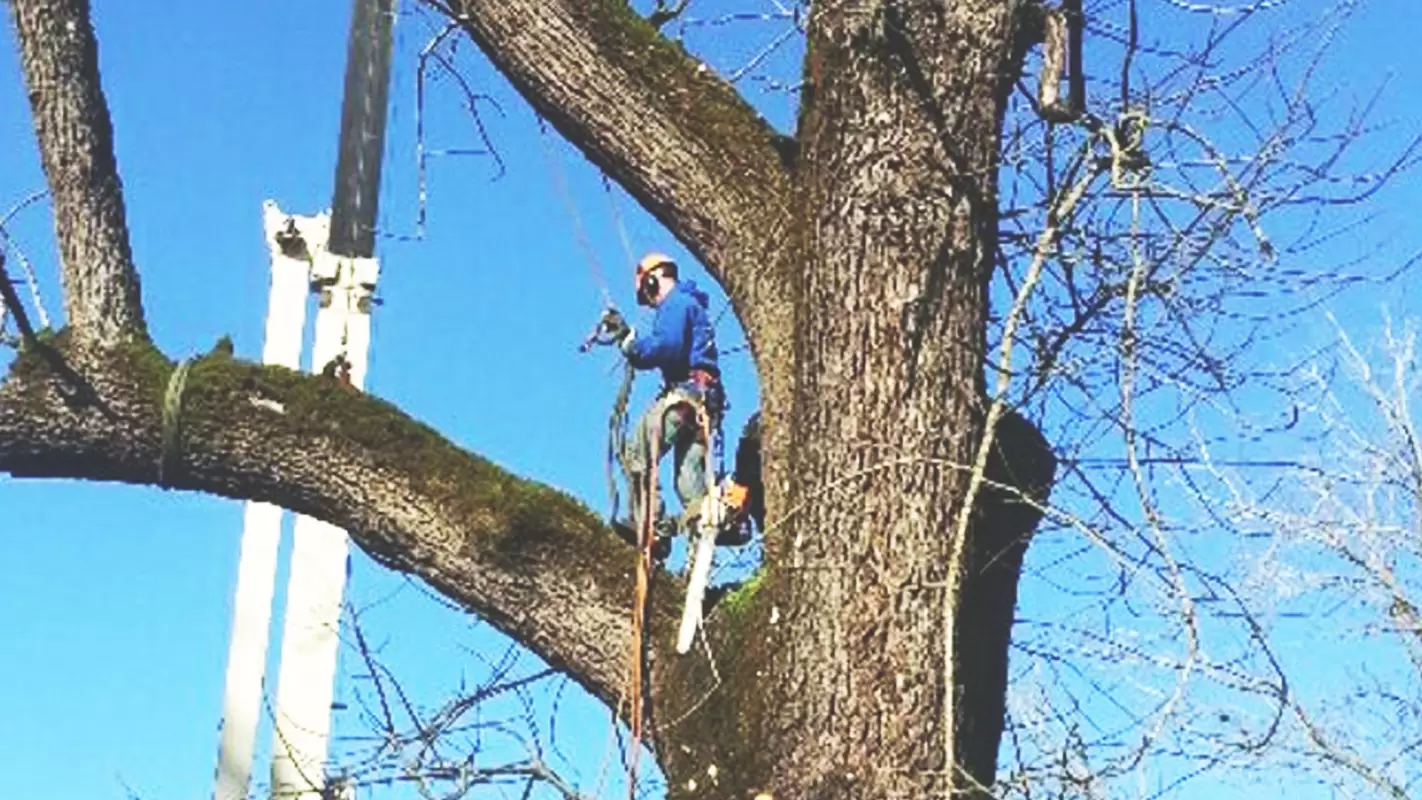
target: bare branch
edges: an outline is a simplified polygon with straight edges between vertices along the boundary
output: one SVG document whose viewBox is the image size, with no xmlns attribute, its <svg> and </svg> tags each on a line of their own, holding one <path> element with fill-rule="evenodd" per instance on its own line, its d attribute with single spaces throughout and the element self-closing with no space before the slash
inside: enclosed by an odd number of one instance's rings
<svg viewBox="0 0 1422 800">
<path fill-rule="evenodd" d="M 4 312 L 8 310 L 13 316 L 21 336 L 28 344 L 32 345 L 36 344 L 36 335 L 20 300 L 8 275 L 4 272 L 5 262 L 4 252 L 0 250 L 0 321 L 3 321 Z"/>
<path fill-rule="evenodd" d="M 521 713 L 507 713 L 493 703 L 502 696 L 521 693 L 556 674 L 554 670 L 538 669 L 521 675 L 514 673 L 523 649 L 514 643 L 496 663 L 488 664 L 489 674 L 470 690 L 462 685 L 456 695 L 428 713 L 419 712 L 407 689 L 377 655 L 364 634 L 361 615 L 350 608 L 351 645 L 365 669 L 357 678 L 374 686 L 376 704 L 357 692 L 370 732 L 345 738 L 355 744 L 332 769 L 348 786 L 359 787 L 405 784 L 430 800 L 454 800 L 470 796 L 478 788 L 543 784 L 571 800 L 589 800 L 547 762 L 530 709 L 526 704 Z M 399 696 L 409 723 L 396 722 L 388 696 Z M 531 738 L 524 735 L 522 729 L 530 729 Z"/>
<path fill-rule="evenodd" d="M 12 249 L 24 272 L 35 311 L 41 328 L 51 328 L 51 323 L 39 289 L 39 281 L 33 266 L 23 250 L 15 245 L 8 233 L 6 227 L 17 214 L 42 199 L 48 196 L 48 191 L 40 190 L 30 194 L 11 207 L 0 220 L 0 257 L 3 257 L 3 251 L 7 248 Z"/>
</svg>

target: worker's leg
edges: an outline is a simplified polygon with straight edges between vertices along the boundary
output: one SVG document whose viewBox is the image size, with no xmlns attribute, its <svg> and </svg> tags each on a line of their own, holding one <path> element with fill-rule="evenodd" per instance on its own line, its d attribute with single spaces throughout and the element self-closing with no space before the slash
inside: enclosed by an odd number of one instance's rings
<svg viewBox="0 0 1422 800">
<path fill-rule="evenodd" d="M 649 438 L 647 429 L 657 411 L 656 403 L 638 419 L 625 442 L 621 456 L 624 468 L 630 480 L 635 478 L 647 472 L 650 455 L 648 449 Z"/>
<path fill-rule="evenodd" d="M 676 465 L 676 488 L 686 516 L 690 518 L 699 514 L 700 505 L 706 493 L 706 446 L 698 435 L 693 434 L 678 440 L 675 453 Z"/>
<path fill-rule="evenodd" d="M 629 515 L 634 529 L 640 530 L 642 512 L 643 484 L 646 479 L 657 480 L 657 465 L 651 462 L 650 444 L 654 441 L 659 441 L 657 456 L 658 460 L 672 448 L 673 439 L 669 438 L 664 421 L 666 414 L 666 405 L 659 398 L 641 417 L 624 446 L 623 459 L 629 482 Z M 659 494 L 654 519 L 662 518 L 664 505 Z"/>
<path fill-rule="evenodd" d="M 667 415 L 667 438 L 674 452 L 674 463 L 676 490 L 682 505 L 683 516 L 689 519 L 699 514 L 700 504 L 706 493 L 706 445 L 699 426 L 695 410 L 689 405 L 681 405 Z"/>
</svg>

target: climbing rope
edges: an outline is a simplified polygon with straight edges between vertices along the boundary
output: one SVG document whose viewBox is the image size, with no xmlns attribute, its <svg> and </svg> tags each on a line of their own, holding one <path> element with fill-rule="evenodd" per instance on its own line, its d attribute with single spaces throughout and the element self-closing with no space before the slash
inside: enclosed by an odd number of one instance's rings
<svg viewBox="0 0 1422 800">
<path fill-rule="evenodd" d="M 653 550 L 655 539 L 655 512 L 658 507 L 657 465 L 660 457 L 660 434 L 645 442 L 650 460 L 650 467 L 643 472 L 639 479 L 643 482 L 642 503 L 633 615 L 630 693 L 630 724 L 632 735 L 632 749 L 628 769 L 629 800 L 636 800 L 638 763 L 644 738 L 645 682 L 649 672 L 645 634 Z"/>
<path fill-rule="evenodd" d="M 635 371 L 631 364 L 624 362 L 623 375 L 609 418 L 607 452 L 605 462 L 605 472 L 609 496 L 609 519 L 615 521 L 619 514 L 620 498 L 617 486 L 615 467 L 620 466 L 625 477 L 628 473 L 625 462 L 625 453 L 626 431 L 630 395 L 635 378 Z"/>
<path fill-rule="evenodd" d="M 602 293 L 605 308 L 614 307 L 610 290 L 602 267 L 572 196 L 565 173 L 553 148 L 546 122 L 543 117 L 539 115 L 538 120 L 544 157 L 566 211 L 573 223 L 577 240 L 588 263 L 591 277 Z"/>
<path fill-rule="evenodd" d="M 706 446 L 705 462 L 706 496 L 702 506 L 683 510 L 686 519 L 716 504 L 719 478 L 712 416 L 704 401 L 675 390 L 655 403 L 648 415 L 659 423 L 655 435 L 646 438 L 647 468 L 637 478 L 641 483 L 641 510 L 638 537 L 638 554 L 633 617 L 630 692 L 630 724 L 634 749 L 629 760 L 629 790 L 635 798 L 637 767 L 642 743 L 645 735 L 646 685 L 649 669 L 646 634 L 648 607 L 647 603 L 653 561 L 659 486 L 658 479 L 662 428 L 666 415 L 682 405 L 689 407 L 695 415 L 698 432 Z M 700 524 L 712 527 L 702 535 L 715 535 L 714 527 L 721 521 L 704 514 Z M 621 414 L 625 420 L 625 397 Z"/>
<path fill-rule="evenodd" d="M 656 511 L 659 507 L 658 467 L 661 453 L 661 428 L 644 443 L 649 467 L 634 479 L 625 460 L 629 400 L 636 371 L 627 363 L 608 421 L 608 445 L 605 463 L 611 520 L 617 520 L 620 502 L 614 466 L 619 465 L 631 488 L 633 479 L 639 481 L 641 503 L 631 645 L 627 693 L 633 750 L 628 761 L 629 798 L 636 798 L 638 765 L 646 731 L 648 706 L 647 681 L 650 670 L 648 642 L 648 604 L 656 539 Z M 587 262 L 591 278 L 601 292 L 605 308 L 615 308 L 606 277 L 570 189 L 565 172 L 553 148 L 546 121 L 538 117 L 543 153 L 557 192 L 574 227 L 576 238 Z M 724 466 L 724 451 L 720 425 L 714 425 L 705 402 L 678 392 L 659 400 L 650 413 L 664 425 L 666 413 L 679 404 L 692 408 L 705 448 L 706 497 L 711 505 L 719 501 L 716 495 Z M 612 219 L 628 264 L 636 258 L 611 178 L 604 172 L 601 176 Z M 711 506 L 684 509 L 684 518 L 691 518 Z M 717 519 L 703 521 L 714 527 L 721 522 Z M 596 334 L 581 348 L 586 351 Z"/>
<path fill-rule="evenodd" d="M 194 360 L 190 357 L 179 363 L 170 375 L 165 392 L 162 409 L 162 450 L 158 466 L 158 484 L 167 487 L 181 459 L 181 427 L 183 404 L 183 396 L 186 386 L 189 372 Z"/>
<path fill-rule="evenodd" d="M 636 589 L 634 599 L 632 640 L 627 693 L 634 750 L 628 762 L 629 796 L 635 798 L 638 755 L 644 738 L 644 677 L 648 670 L 644 637 L 652 564 L 652 536 L 653 509 L 657 508 L 655 473 L 653 469 L 638 478 L 651 486 L 641 493 L 643 523 L 639 532 Z M 538 119 L 544 159 L 566 212 L 573 224 L 576 238 L 587 262 L 590 276 L 600 291 L 605 309 L 615 309 L 608 282 L 573 197 L 560 160 L 554 150 L 546 122 L 540 115 Z M 625 458 L 629 401 L 636 373 L 630 363 L 624 363 L 624 372 L 608 422 L 608 443 L 605 466 L 608 489 L 610 520 L 617 520 L 620 502 L 614 466 L 619 465 L 631 488 L 633 479 L 628 470 Z M 631 245 L 610 181 L 604 172 L 602 177 L 616 227 L 628 262 L 633 260 Z M 580 349 L 586 353 L 593 344 L 607 344 L 599 339 L 596 329 Z M 654 466 L 658 455 L 658 441 L 650 444 Z"/>
</svg>

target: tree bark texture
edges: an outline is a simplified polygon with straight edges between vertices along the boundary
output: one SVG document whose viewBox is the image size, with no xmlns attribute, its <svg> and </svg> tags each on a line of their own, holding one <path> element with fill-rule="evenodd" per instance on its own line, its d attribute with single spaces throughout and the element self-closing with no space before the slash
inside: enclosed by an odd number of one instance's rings
<svg viewBox="0 0 1422 800">
<path fill-rule="evenodd" d="M 1032 424 L 1011 412 L 1003 418 L 965 543 L 954 539 L 983 425 L 987 298 L 998 220 L 996 178 L 1005 92 L 1021 68 L 1015 3 L 996 0 L 867 0 L 817 5 L 809 20 L 803 103 L 795 140 L 779 136 L 722 80 L 616 0 L 428 0 L 453 17 L 539 112 L 660 219 L 725 287 L 750 337 L 761 382 L 768 519 L 764 564 L 757 578 L 711 608 L 705 628 L 710 653 L 677 657 L 671 647 L 684 584 L 659 573 L 652 592 L 650 735 L 674 797 L 838 799 L 982 796 L 993 780 L 1003 717 L 1008 647 L 1021 562 L 1055 472 L 1050 449 Z M 452 445 L 397 410 L 326 379 L 242 364 L 215 354 L 194 365 L 183 400 L 176 471 L 161 476 L 170 487 L 273 502 L 342 526 L 374 558 L 419 577 L 528 646 L 616 709 L 627 690 L 634 555 L 575 500 L 505 473 Z M 142 311 L 123 226 L 122 202 L 85 5 L 77 0 L 22 0 L 15 6 L 42 153 L 54 195 L 73 337 L 30 349 L 0 389 L 0 468 L 14 474 L 157 483 L 164 454 L 163 397 L 173 366 L 141 338 Z M 44 40 L 77 36 L 51 54 Z"/>
<path fill-rule="evenodd" d="M 798 218 L 804 241 L 796 294 L 795 401 L 791 429 L 787 501 L 801 509 L 784 533 L 767 544 L 783 620 L 771 664 L 768 736 L 776 753 L 770 783 L 798 786 L 798 797 L 936 797 L 993 781 L 1001 704 L 979 704 L 979 689 L 961 678 L 1005 668 L 1006 649 L 958 648 L 958 657 L 982 664 L 945 664 L 943 637 L 960 635 L 961 618 L 945 631 L 944 615 L 963 601 L 947 585 L 954 527 L 981 432 L 987 297 L 997 226 L 996 180 L 1004 88 L 1014 31 L 1010 3 L 984 2 L 887 2 L 821 6 L 810 29 L 807 96 L 802 111 Z"/>
<path fill-rule="evenodd" d="M 12 8 L 43 166 L 49 183 L 59 241 L 68 326 L 78 340 L 108 345 L 146 332 L 138 277 L 133 265 L 121 186 L 114 152 L 111 122 L 99 80 L 97 46 L 86 0 L 13 0 Z"/>
</svg>

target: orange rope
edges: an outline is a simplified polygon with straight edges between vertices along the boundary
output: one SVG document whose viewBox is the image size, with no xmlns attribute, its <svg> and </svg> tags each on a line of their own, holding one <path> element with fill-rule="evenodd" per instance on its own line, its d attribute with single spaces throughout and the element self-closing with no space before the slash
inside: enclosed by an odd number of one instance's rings
<svg viewBox="0 0 1422 800">
<path fill-rule="evenodd" d="M 646 665 L 646 648 L 644 640 L 644 628 L 651 571 L 658 483 L 656 479 L 660 452 L 660 431 L 646 443 L 650 450 L 649 468 L 640 476 L 643 482 L 641 523 L 634 603 L 632 669 L 630 696 L 630 711 L 633 746 L 629 766 L 629 798 L 636 797 L 637 771 L 643 739 L 644 689 Z"/>
<path fill-rule="evenodd" d="M 644 735 L 644 684 L 647 670 L 644 626 L 647 620 L 647 602 L 650 585 L 653 545 L 655 541 L 655 512 L 657 503 L 661 429 L 667 413 L 677 405 L 685 404 L 692 407 L 707 449 L 706 462 L 707 491 L 715 491 L 716 478 L 713 463 L 710 416 L 704 404 L 680 397 L 677 402 L 661 409 L 656 433 L 647 444 L 650 451 L 649 466 L 641 477 L 644 485 L 638 555 L 632 631 L 632 653 L 630 697 L 630 720 L 633 748 L 629 761 L 629 800 L 635 800 L 638 764 Z"/>
</svg>

